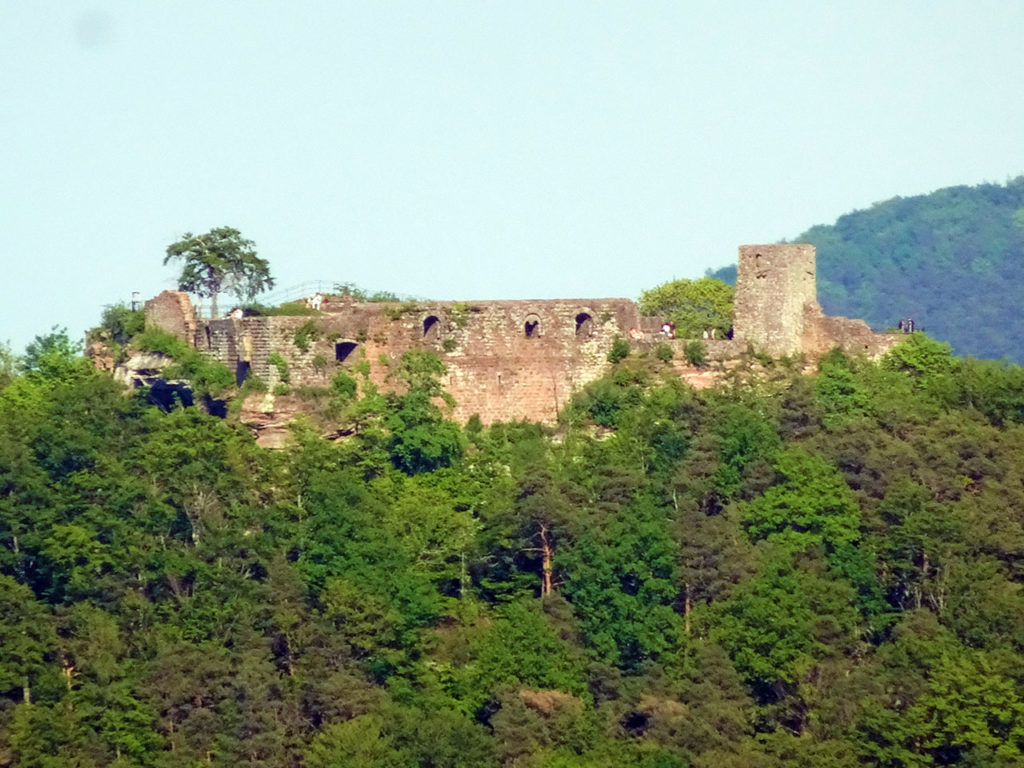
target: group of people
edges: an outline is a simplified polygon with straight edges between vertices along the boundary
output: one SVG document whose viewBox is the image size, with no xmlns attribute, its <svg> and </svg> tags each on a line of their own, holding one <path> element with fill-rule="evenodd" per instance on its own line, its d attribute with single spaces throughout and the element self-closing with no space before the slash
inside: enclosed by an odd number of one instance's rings
<svg viewBox="0 0 1024 768">
<path fill-rule="evenodd" d="M 672 321 L 668 320 L 663 323 L 660 332 L 661 336 L 671 339 L 675 338 L 676 330 L 675 324 Z M 718 338 L 718 328 L 709 328 L 702 331 L 702 338 L 706 340 L 713 340 Z M 724 338 L 732 338 L 731 331 Z"/>
<path fill-rule="evenodd" d="M 660 336 L 670 339 L 674 339 L 676 332 L 676 324 L 670 320 L 666 320 L 662 325 L 660 331 Z M 631 328 L 628 335 L 631 339 L 638 340 L 644 337 L 643 332 L 636 328 Z M 712 328 L 703 332 L 703 339 L 712 339 L 716 338 L 717 329 Z"/>
</svg>

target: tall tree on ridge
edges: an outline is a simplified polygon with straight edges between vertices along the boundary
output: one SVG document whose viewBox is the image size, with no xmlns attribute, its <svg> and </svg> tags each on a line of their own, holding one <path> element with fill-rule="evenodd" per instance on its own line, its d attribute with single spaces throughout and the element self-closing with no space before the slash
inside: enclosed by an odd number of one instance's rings
<svg viewBox="0 0 1024 768">
<path fill-rule="evenodd" d="M 261 292 L 274 286 L 267 261 L 257 256 L 253 241 L 243 238 L 238 230 L 228 227 L 220 227 L 199 236 L 187 231 L 181 240 L 168 246 L 163 264 L 178 260 L 183 261 L 183 269 L 178 281 L 180 290 L 211 298 L 211 316 L 218 317 L 217 298 L 223 289 L 249 301 Z"/>
</svg>

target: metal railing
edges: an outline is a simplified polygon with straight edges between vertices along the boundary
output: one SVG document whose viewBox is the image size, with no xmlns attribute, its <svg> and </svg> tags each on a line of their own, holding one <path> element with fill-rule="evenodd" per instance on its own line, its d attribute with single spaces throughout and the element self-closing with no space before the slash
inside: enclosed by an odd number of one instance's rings
<svg viewBox="0 0 1024 768">
<path fill-rule="evenodd" d="M 318 292 L 326 295 L 338 293 L 338 287 L 346 284 L 341 281 L 322 279 L 320 280 L 310 280 L 294 285 L 259 294 L 254 301 L 267 306 L 278 306 L 282 304 L 301 300 L 311 296 Z M 399 301 L 420 300 L 425 300 L 421 297 L 395 293 Z M 373 295 L 376 291 L 369 289 L 358 288 L 368 295 Z"/>
</svg>

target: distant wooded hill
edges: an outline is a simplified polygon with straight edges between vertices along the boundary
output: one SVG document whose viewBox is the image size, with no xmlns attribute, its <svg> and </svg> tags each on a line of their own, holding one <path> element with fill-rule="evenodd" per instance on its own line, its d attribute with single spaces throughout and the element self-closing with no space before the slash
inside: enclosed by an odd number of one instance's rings
<svg viewBox="0 0 1024 768">
<path fill-rule="evenodd" d="M 925 195 L 891 199 L 840 217 L 834 225 L 816 225 L 795 239 L 817 246 L 819 302 L 828 314 L 864 318 L 876 331 L 896 325 L 901 318 L 909 317 L 933 338 L 951 343 L 957 354 L 986 358 L 1009 358 L 1018 363 L 1024 362 L 1024 315 L 1020 311 L 1024 257 L 1024 175 L 1004 185 L 954 186 Z M 734 283 L 735 266 L 713 272 L 713 276 Z"/>
</svg>

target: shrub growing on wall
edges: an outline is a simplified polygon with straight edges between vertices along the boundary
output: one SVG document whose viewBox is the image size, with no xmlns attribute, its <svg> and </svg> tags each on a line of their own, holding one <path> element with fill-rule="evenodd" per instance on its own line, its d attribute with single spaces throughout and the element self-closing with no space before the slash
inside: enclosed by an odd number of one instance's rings
<svg viewBox="0 0 1024 768">
<path fill-rule="evenodd" d="M 626 358 L 629 353 L 629 346 L 627 341 L 620 337 L 616 337 L 613 341 L 611 348 L 607 356 L 608 363 L 617 363 Z"/>
<path fill-rule="evenodd" d="M 695 340 L 687 342 L 684 351 L 684 355 L 688 363 L 696 367 L 701 367 L 705 365 L 707 361 L 706 351 L 702 342 Z"/>
<path fill-rule="evenodd" d="M 315 341 L 319 336 L 319 332 L 313 321 L 306 321 L 294 332 L 294 345 L 303 352 L 308 351 L 311 341 Z"/>
<path fill-rule="evenodd" d="M 277 369 L 279 381 L 286 384 L 290 381 L 290 371 L 287 363 L 279 353 L 275 352 L 268 355 L 268 362 Z"/>
</svg>

